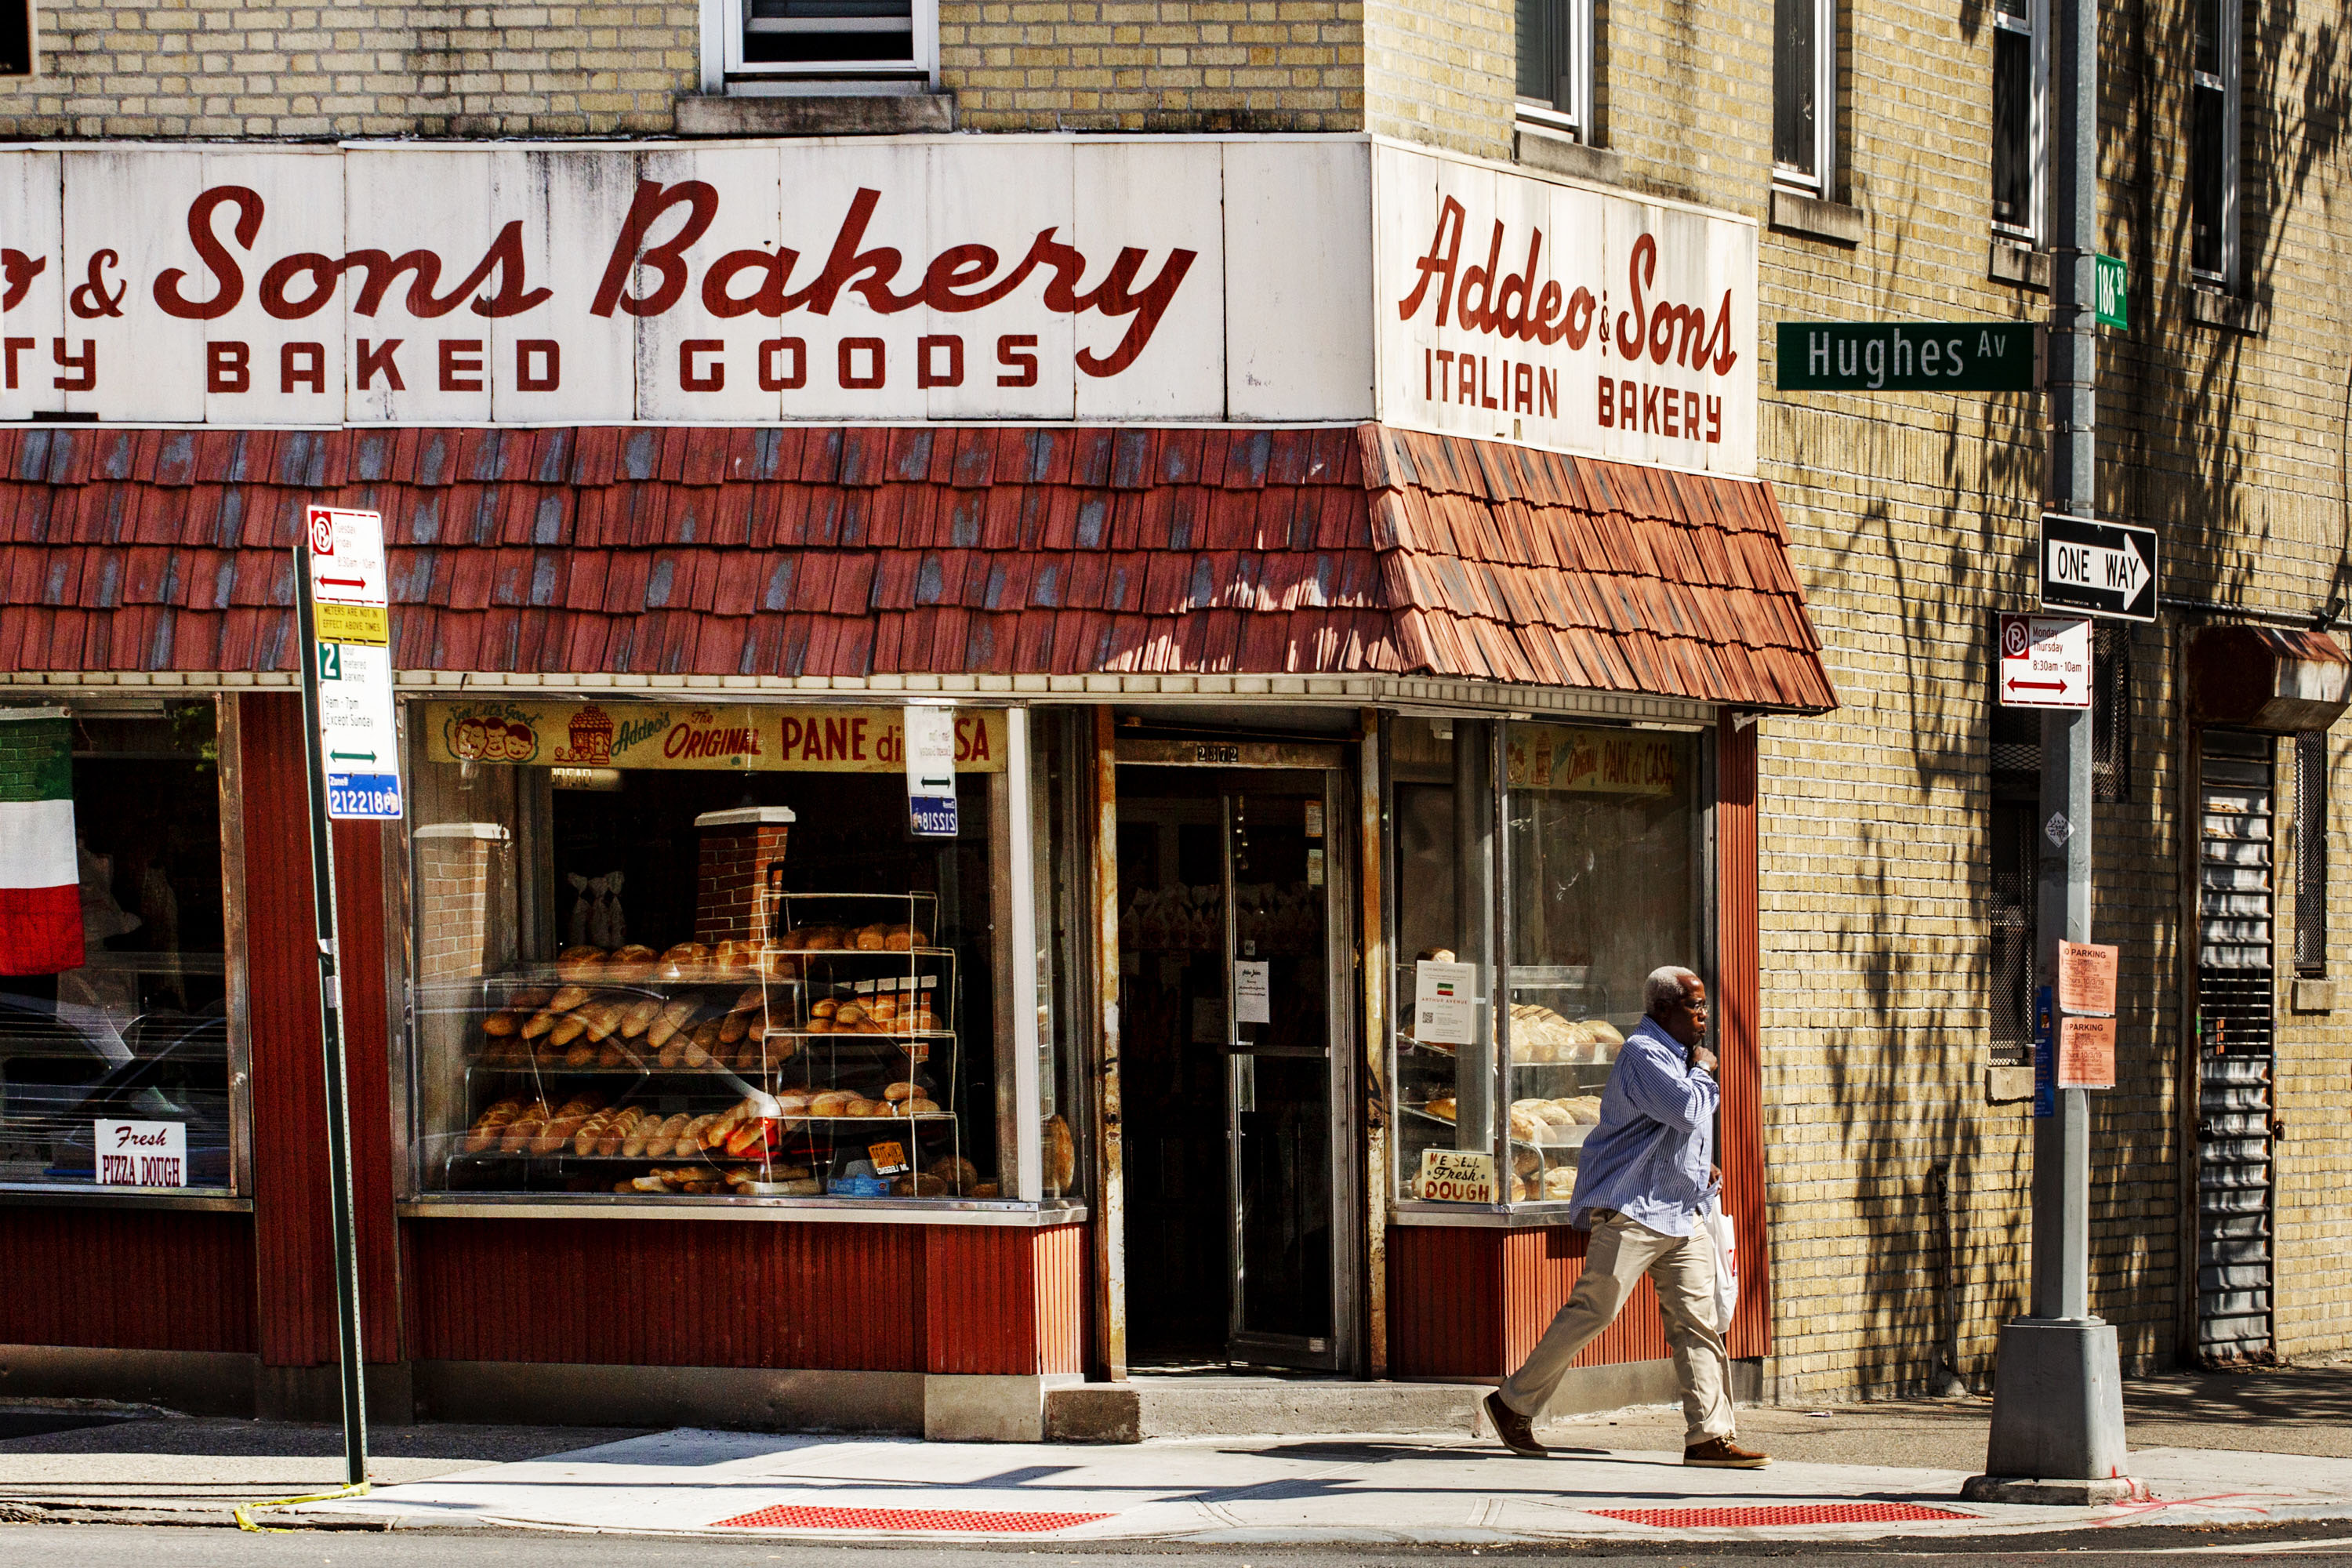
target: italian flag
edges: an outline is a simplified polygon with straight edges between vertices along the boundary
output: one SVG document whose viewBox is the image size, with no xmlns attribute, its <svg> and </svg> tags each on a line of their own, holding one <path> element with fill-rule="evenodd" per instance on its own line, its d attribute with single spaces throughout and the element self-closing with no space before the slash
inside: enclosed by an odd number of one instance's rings
<svg viewBox="0 0 2352 1568">
<path fill-rule="evenodd" d="M 71 785 L 71 721 L 52 710 L 22 718 L 0 709 L 0 974 L 28 975 L 55 973 L 80 967 L 85 960 Z"/>
</svg>

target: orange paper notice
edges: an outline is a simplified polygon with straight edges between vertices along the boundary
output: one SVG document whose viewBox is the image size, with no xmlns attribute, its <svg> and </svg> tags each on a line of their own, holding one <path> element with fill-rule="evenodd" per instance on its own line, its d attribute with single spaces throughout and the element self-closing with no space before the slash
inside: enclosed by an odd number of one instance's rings
<svg viewBox="0 0 2352 1568">
<path fill-rule="evenodd" d="M 2116 1025 L 2113 1018 L 2067 1017 L 2062 1020 L 2057 1065 L 2057 1086 L 2062 1089 L 2111 1089 L 2115 1086 Z"/>
<path fill-rule="evenodd" d="M 2116 1009 L 2118 949 L 2111 945 L 2061 942 L 2059 963 L 2059 1006 L 2063 1013 L 2113 1016 Z"/>
</svg>

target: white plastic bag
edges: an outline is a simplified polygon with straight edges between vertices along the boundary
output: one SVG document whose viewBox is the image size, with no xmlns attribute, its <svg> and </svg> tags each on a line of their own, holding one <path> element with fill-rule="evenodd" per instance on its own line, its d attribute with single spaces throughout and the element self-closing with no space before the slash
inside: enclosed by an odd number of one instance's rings
<svg viewBox="0 0 2352 1568">
<path fill-rule="evenodd" d="M 1724 1213 L 1719 1194 L 1711 1199 L 1701 1221 L 1717 1251 L 1716 1290 L 1719 1331 L 1728 1333 L 1738 1299 L 1738 1279 L 1736 1234 L 1728 1216 Z"/>
</svg>

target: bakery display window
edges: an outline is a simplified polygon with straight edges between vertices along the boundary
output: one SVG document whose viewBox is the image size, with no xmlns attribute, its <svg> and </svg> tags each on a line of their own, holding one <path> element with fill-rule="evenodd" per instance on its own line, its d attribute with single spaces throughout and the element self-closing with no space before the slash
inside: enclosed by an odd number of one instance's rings
<svg viewBox="0 0 2352 1568">
<path fill-rule="evenodd" d="M 1403 717 L 1387 726 L 1392 904 L 1394 1057 L 1391 1079 L 1395 1100 L 1396 1195 L 1402 1202 L 1495 1203 L 1496 1044 L 1492 1007 L 1496 803 L 1494 784 L 1497 725 L 1487 720 Z"/>
<path fill-rule="evenodd" d="M 1565 1203 L 1572 1194 L 1581 1149 L 1624 1037 L 1641 1019 L 1643 982 L 1655 967 L 1675 963 L 1705 972 L 1705 828 L 1699 735 L 1626 727 L 1401 716 L 1386 728 L 1394 1037 L 1391 1083 L 1396 1202 L 1426 1216 Z"/>
<path fill-rule="evenodd" d="M 193 700 L 133 700 L 0 708 L 0 1186 L 108 1194 L 232 1196 L 241 1186 L 242 1074 L 231 1067 L 242 1045 L 233 1016 L 242 1003 L 226 943 L 235 823 L 222 756 L 234 757 L 234 708 L 203 697 Z"/>
<path fill-rule="evenodd" d="M 1514 722 L 1506 725 L 1504 756 L 1508 953 L 1503 1026 L 1509 1066 L 1505 1115 L 1515 1201 L 1563 1202 L 1572 1194 L 1580 1145 L 1599 1116 L 1600 1098 L 1624 1037 L 1641 1020 L 1645 976 L 1665 963 L 1705 970 L 1699 917 L 1704 858 L 1696 787 L 1698 748 L 1696 735 L 1645 730 Z"/>
<path fill-rule="evenodd" d="M 1001 710 L 956 712 L 957 800 L 952 835 L 917 836 L 910 814 L 901 710 L 493 701 L 414 704 L 412 1176 L 422 1194 L 646 1200 L 989 1201 L 1016 1193 L 1017 1121 L 1003 1114 L 1001 1047 L 1009 1044 L 999 931 L 1012 868 L 1006 784 L 1011 717 Z"/>
</svg>

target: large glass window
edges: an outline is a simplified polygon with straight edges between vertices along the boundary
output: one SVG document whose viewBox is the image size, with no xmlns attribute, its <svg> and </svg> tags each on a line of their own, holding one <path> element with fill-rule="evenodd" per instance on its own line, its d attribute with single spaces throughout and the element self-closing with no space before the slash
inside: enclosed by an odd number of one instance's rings
<svg viewBox="0 0 2352 1568">
<path fill-rule="evenodd" d="M 1698 736 L 1654 731 L 1517 722 L 1403 718 L 1391 728 L 1390 781 L 1397 952 L 1397 1196 L 1407 1203 L 1491 1205 L 1565 1201 L 1572 1192 L 1579 1154 L 1623 1038 L 1641 1020 L 1643 982 L 1654 968 L 1672 963 L 1706 972 L 1705 830 Z M 1492 952 L 1507 952 L 1498 1000 Z"/>
<path fill-rule="evenodd" d="M 435 1194 L 577 1194 L 630 1198 L 1006 1199 L 1018 1194 L 1009 1051 L 1015 1034 L 997 944 L 1010 876 L 1006 713 L 958 712 L 958 832 L 948 837 L 912 833 L 899 710 L 485 701 L 414 707 L 416 949 L 414 1160 L 418 1188 Z"/>
<path fill-rule="evenodd" d="M 0 709 L 0 1185 L 233 1193 L 239 1171 L 232 1088 L 220 740 L 215 701 L 210 698 Z"/>
<path fill-rule="evenodd" d="M 911 87 L 929 83 L 937 66 L 937 12 L 935 0 L 729 0 L 719 10 L 726 22 L 719 50 L 726 83 L 738 89 L 768 83 L 856 80 L 902 83 Z"/>
</svg>

